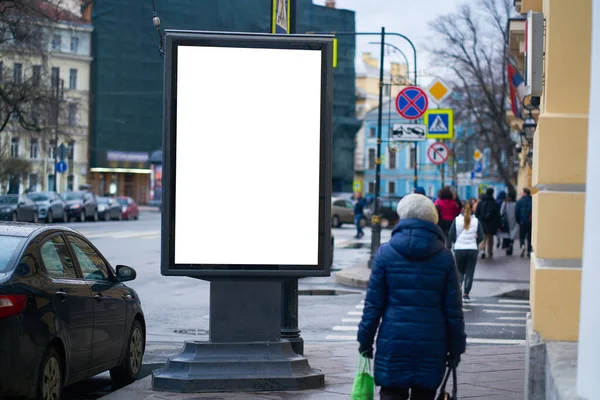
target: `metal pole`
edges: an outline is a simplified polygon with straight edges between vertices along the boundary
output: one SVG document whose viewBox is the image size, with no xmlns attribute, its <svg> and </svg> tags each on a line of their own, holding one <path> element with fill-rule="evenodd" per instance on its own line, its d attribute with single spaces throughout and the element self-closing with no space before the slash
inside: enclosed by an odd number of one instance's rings
<svg viewBox="0 0 600 400">
<path fill-rule="evenodd" d="M 379 96 L 378 119 L 377 142 L 376 174 L 375 187 L 375 200 L 373 217 L 372 222 L 371 252 L 368 264 L 369 268 L 371 268 L 374 257 L 380 245 L 381 237 L 381 222 L 379 214 L 380 180 L 381 176 L 381 154 L 382 132 L 382 127 L 383 111 L 382 106 L 383 98 L 384 76 L 385 46 L 385 27 L 382 27 L 381 32 L 380 70 L 379 83 Z"/>
<path fill-rule="evenodd" d="M 57 76 L 55 83 L 56 94 L 55 101 L 55 128 L 54 153 L 54 191 L 58 193 L 58 183 L 57 179 L 58 177 L 57 173 L 58 153 L 59 130 L 60 96 L 60 85 L 61 81 Z"/>
<path fill-rule="evenodd" d="M 445 185 L 445 164 L 442 164 L 441 167 L 441 183 L 442 189 Z"/>
<path fill-rule="evenodd" d="M 414 154 L 415 152 L 414 161 L 414 188 L 415 190 L 418 186 L 418 141 L 415 141 L 414 144 Z"/>
<path fill-rule="evenodd" d="M 295 354 L 304 355 L 304 341 L 300 335 L 300 331 L 298 325 L 298 279 L 287 279 L 282 281 L 282 298 L 281 321 L 281 338 L 290 341 Z M 290 18 L 290 34 L 296 33 L 297 24 L 296 19 L 297 0 L 290 0 L 290 15 L 287 17 Z"/>
</svg>

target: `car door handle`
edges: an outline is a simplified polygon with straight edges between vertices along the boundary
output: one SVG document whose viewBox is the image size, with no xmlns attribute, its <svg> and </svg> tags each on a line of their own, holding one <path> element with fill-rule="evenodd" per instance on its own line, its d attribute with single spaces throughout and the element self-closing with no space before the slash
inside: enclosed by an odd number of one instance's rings
<svg viewBox="0 0 600 400">
<path fill-rule="evenodd" d="M 98 301 L 98 302 L 103 300 L 104 296 L 101 294 L 96 294 L 94 297 L 95 300 Z"/>
<path fill-rule="evenodd" d="M 56 292 L 56 295 L 60 298 L 62 302 L 66 301 L 67 293 L 63 291 L 60 290 Z"/>
</svg>

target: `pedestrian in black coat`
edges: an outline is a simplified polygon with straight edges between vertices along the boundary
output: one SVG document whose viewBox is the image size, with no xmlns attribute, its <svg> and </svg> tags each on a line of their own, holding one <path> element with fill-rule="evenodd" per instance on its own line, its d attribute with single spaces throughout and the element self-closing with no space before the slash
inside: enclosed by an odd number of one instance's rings
<svg viewBox="0 0 600 400">
<path fill-rule="evenodd" d="M 486 257 L 493 258 L 494 242 L 494 238 L 501 226 L 501 219 L 500 210 L 494 197 L 494 189 L 489 187 L 482 199 L 477 206 L 476 211 L 476 217 L 481 223 L 485 234 L 484 245 L 481 258 L 485 259 Z"/>
</svg>

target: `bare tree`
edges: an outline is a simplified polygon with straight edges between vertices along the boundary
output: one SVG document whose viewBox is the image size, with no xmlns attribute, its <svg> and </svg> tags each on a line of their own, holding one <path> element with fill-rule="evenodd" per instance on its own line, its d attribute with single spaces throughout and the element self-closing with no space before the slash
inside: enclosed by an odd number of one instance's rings
<svg viewBox="0 0 600 400">
<path fill-rule="evenodd" d="M 511 0 L 479 0 L 470 4 L 461 5 L 456 13 L 441 16 L 431 22 L 431 27 L 436 34 L 437 42 L 430 50 L 438 66 L 443 67 L 448 71 L 448 79 L 451 83 L 456 94 L 454 101 L 455 119 L 475 130 L 483 145 L 489 149 L 491 160 L 499 177 L 504 181 L 508 188 L 513 190 L 517 172 L 514 162 L 516 155 L 510 127 L 507 121 L 509 90 L 508 80 L 505 72 L 508 59 L 508 22 L 513 10 Z"/>
<path fill-rule="evenodd" d="M 16 178 L 22 178 L 31 172 L 32 168 L 31 162 L 23 158 L 11 154 L 10 142 L 6 140 L 0 145 L 0 191 L 2 194 L 6 194 L 11 179 Z"/>
</svg>

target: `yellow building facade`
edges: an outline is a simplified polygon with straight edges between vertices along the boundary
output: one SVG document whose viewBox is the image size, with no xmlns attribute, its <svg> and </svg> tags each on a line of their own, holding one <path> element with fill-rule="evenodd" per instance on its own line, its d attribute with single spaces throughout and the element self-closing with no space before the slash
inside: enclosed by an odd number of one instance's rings
<svg viewBox="0 0 600 400">
<path fill-rule="evenodd" d="M 558 386 L 570 385 L 571 395 L 576 391 L 572 372 L 577 372 L 579 398 L 589 399 L 597 398 L 599 391 L 600 344 L 598 307 L 600 303 L 600 295 L 596 295 L 600 281 L 590 282 L 591 277 L 600 278 L 599 252 L 594 249 L 599 246 L 589 234 L 599 227 L 593 226 L 598 205 L 589 199 L 586 210 L 586 198 L 595 183 L 597 171 L 592 169 L 599 164 L 588 159 L 588 141 L 600 134 L 590 119 L 599 110 L 590 111 L 590 97 L 596 95 L 590 89 L 593 79 L 600 80 L 600 56 L 595 62 L 597 73 L 592 75 L 593 19 L 596 25 L 600 24 L 600 0 L 522 0 L 514 2 L 518 12 L 524 14 L 530 11 L 542 13 L 545 20 L 543 86 L 538 122 L 533 144 L 533 164 L 531 182 L 534 187 L 533 206 L 531 274 L 530 300 L 532 313 L 528 325 L 528 374 L 529 384 L 525 391 L 525 399 L 568 398 Z M 572 349 L 570 363 L 542 367 L 542 379 L 533 375 L 530 370 L 536 369 L 531 340 L 532 336 L 547 347 L 541 354 L 545 364 L 552 363 L 554 344 L 564 344 L 563 349 Z M 522 39 L 516 27 L 511 27 L 511 54 L 523 53 Z M 552 375 L 570 369 L 571 378 L 560 381 Z M 600 32 L 593 36 L 599 48 Z M 582 285 L 589 287 L 582 297 Z M 578 359 L 577 367 L 573 366 L 572 358 Z M 574 343 L 586 336 L 585 342 Z M 584 238 L 587 246 L 584 258 Z"/>
</svg>

